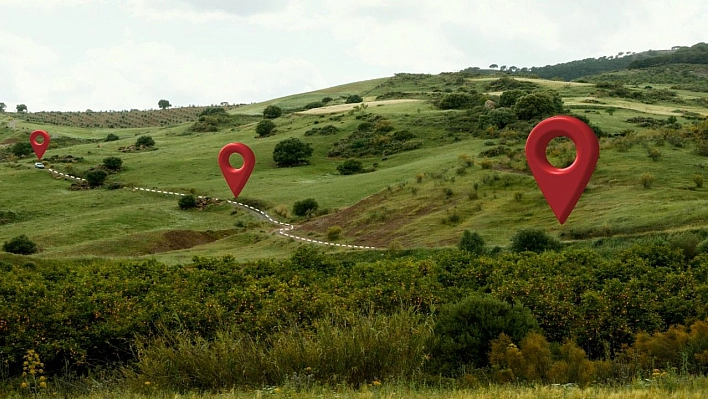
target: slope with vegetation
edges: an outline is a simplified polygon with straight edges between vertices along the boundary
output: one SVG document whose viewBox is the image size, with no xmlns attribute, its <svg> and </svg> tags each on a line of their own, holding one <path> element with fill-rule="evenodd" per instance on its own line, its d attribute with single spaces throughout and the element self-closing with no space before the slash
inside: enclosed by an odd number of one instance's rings
<svg viewBox="0 0 708 399">
<path fill-rule="evenodd" d="M 79 120 L 52 126 L 0 113 L 0 238 L 6 253 L 0 254 L 0 351 L 5 355 L 0 393 L 44 393 L 47 383 L 69 396 L 90 385 L 98 370 L 135 392 L 241 389 L 270 387 L 373 386 L 395 382 L 417 386 L 475 387 L 492 383 L 622 384 L 647 380 L 654 384 L 688 384 L 708 369 L 707 300 L 708 209 L 703 185 L 708 153 L 708 99 L 699 65 L 670 64 L 583 77 L 582 82 L 565 82 L 495 73 L 400 74 L 233 108 L 206 107 L 189 122 L 121 129 L 93 126 Z M 528 169 L 523 149 L 527 134 L 541 119 L 561 113 L 588 121 L 601 143 L 598 167 L 568 222 L 558 225 Z M 278 227 L 258 215 L 216 199 L 231 196 L 217 163 L 217 152 L 229 142 L 244 142 L 257 154 L 254 171 L 238 200 L 297 226 L 294 233 L 308 239 L 378 247 L 376 251 L 348 251 L 342 247 L 310 248 L 276 234 Z M 40 171 L 26 145 L 31 130 L 47 129 L 53 138 Z M 547 147 L 549 161 L 560 168 L 572 164 L 576 154 L 572 142 L 558 138 Z M 49 169 L 90 180 L 84 184 L 50 173 Z M 34 364 L 35 378 L 21 374 Z"/>
</svg>

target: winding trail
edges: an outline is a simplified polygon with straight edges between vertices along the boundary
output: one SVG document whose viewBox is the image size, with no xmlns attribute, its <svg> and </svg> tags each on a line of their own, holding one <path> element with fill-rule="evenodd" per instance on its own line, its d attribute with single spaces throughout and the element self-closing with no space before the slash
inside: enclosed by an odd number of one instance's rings
<svg viewBox="0 0 708 399">
<path fill-rule="evenodd" d="M 200 196 L 196 198 L 209 198 L 218 201 L 223 201 L 236 206 L 241 207 L 256 214 L 258 216 L 264 217 L 267 221 L 280 227 L 277 232 L 282 236 L 305 242 L 322 245 L 347 248 L 356 249 L 380 249 L 372 246 L 363 246 L 348 244 L 343 244 L 305 238 L 290 233 L 296 226 L 288 223 L 280 222 L 264 211 L 249 205 L 230 200 L 221 200 L 217 198 Z M 132 187 L 132 191 L 140 191 L 166 195 L 183 196 L 188 194 L 138 187 Z M 86 179 L 63 173 L 47 167 L 48 171 L 55 175 L 58 175 L 68 179 L 85 182 Z"/>
</svg>

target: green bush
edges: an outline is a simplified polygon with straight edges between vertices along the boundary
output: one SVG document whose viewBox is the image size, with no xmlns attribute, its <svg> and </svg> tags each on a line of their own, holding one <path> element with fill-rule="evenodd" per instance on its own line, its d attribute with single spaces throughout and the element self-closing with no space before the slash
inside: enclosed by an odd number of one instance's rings
<svg viewBox="0 0 708 399">
<path fill-rule="evenodd" d="M 37 245 L 33 242 L 25 235 L 21 235 L 11 239 L 3 244 L 3 251 L 10 253 L 18 254 L 23 255 L 29 255 L 37 252 Z"/>
<path fill-rule="evenodd" d="M 435 334 L 438 341 L 432 351 L 437 364 L 443 364 L 440 370 L 445 373 L 454 373 L 460 366 L 471 365 L 478 367 L 486 367 L 489 363 L 488 356 L 490 349 L 490 342 L 503 332 L 518 342 L 531 331 L 538 329 L 538 325 L 530 310 L 520 305 L 513 306 L 505 302 L 484 294 L 475 294 L 457 303 L 450 304 L 442 307 L 435 324 Z"/>
<path fill-rule="evenodd" d="M 342 227 L 336 225 L 328 228 L 326 234 L 329 241 L 335 241 L 339 239 L 342 232 Z"/>
<path fill-rule="evenodd" d="M 104 182 L 108 175 L 105 171 L 98 169 L 94 169 L 96 170 L 91 170 L 86 173 L 86 180 L 89 185 L 89 187 L 94 188 L 101 186 Z"/>
<path fill-rule="evenodd" d="M 109 133 L 104 140 L 105 142 L 116 141 L 120 139 L 120 137 L 112 133 Z"/>
<path fill-rule="evenodd" d="M 180 209 L 185 210 L 192 209 L 196 207 L 197 205 L 196 197 L 193 195 L 183 195 L 178 201 L 178 205 Z"/>
<path fill-rule="evenodd" d="M 276 126 L 275 123 L 268 119 L 264 119 L 259 122 L 256 126 L 255 130 L 259 137 L 265 137 L 271 134 L 273 130 L 274 130 Z"/>
<path fill-rule="evenodd" d="M 120 171 L 122 167 L 122 163 L 123 163 L 122 159 L 118 157 L 108 157 L 103 159 L 103 166 L 107 169 L 113 171 Z"/>
<path fill-rule="evenodd" d="M 33 150 L 31 144 L 28 142 L 18 142 L 13 145 L 10 150 L 12 154 L 18 157 L 29 156 L 32 152 Z"/>
<path fill-rule="evenodd" d="M 298 216 L 305 216 L 317 210 L 318 209 L 318 205 L 317 201 L 312 198 L 308 198 L 303 200 L 295 202 L 293 206 L 293 213 Z"/>
<path fill-rule="evenodd" d="M 649 172 L 644 172 L 640 177 L 640 183 L 645 189 L 649 189 L 652 186 L 655 179 L 653 175 Z"/>
<path fill-rule="evenodd" d="M 470 232 L 469 230 L 465 230 L 461 238 L 459 245 L 459 249 L 478 255 L 484 254 L 486 249 L 484 240 L 479 233 L 475 232 Z"/>
<path fill-rule="evenodd" d="M 273 153 L 273 159 L 276 163 L 278 167 L 286 167 L 295 166 L 308 163 L 308 159 L 314 151 L 311 145 L 296 138 L 291 138 L 278 142 L 275 147 Z"/>
<path fill-rule="evenodd" d="M 282 114 L 282 110 L 280 107 L 273 105 L 269 105 L 264 109 L 263 113 L 263 117 L 267 119 L 274 119 L 280 117 Z"/>
<path fill-rule="evenodd" d="M 359 95 L 355 94 L 351 95 L 350 95 L 346 98 L 345 103 L 349 104 L 350 103 L 359 103 L 363 102 L 363 98 Z"/>
<path fill-rule="evenodd" d="M 348 175 L 360 173 L 364 172 L 363 166 L 361 161 L 354 159 L 348 159 L 343 163 L 337 166 L 337 171 L 342 175 Z"/>
<path fill-rule="evenodd" d="M 147 148 L 152 147 L 155 145 L 155 141 L 151 138 L 153 137 L 149 136 L 141 136 L 136 140 L 135 147 L 145 147 Z"/>
<path fill-rule="evenodd" d="M 544 230 L 530 228 L 532 229 L 522 229 L 515 233 L 511 240 L 512 242 L 510 248 L 513 252 L 520 252 L 529 251 L 539 253 L 546 251 L 556 251 L 562 249 L 562 244 L 556 239 L 547 234 Z"/>
</svg>

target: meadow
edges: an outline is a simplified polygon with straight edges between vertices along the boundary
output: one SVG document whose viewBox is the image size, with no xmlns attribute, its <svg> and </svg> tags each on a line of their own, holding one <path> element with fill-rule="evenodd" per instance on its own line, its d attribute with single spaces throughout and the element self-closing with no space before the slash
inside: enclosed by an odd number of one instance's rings
<svg viewBox="0 0 708 399">
<path fill-rule="evenodd" d="M 641 71 L 627 77 L 625 72 L 570 83 L 522 76 L 457 73 L 435 75 L 401 74 L 225 109 L 228 115 L 215 130 L 203 128 L 210 115 L 158 109 L 111 127 L 74 115 L 48 125 L 46 115 L 0 113 L 0 243 L 25 234 L 40 250 L 31 256 L 0 253 L 0 290 L 8 300 L 0 306 L 0 379 L 6 383 L 0 394 L 51 394 L 42 381 L 61 395 L 140 397 L 151 395 L 177 397 L 542 397 L 699 397 L 705 388 L 708 336 L 706 303 L 708 235 L 704 177 L 708 151 L 708 93 L 667 82 L 664 74 Z M 538 121 L 553 114 L 571 114 L 588 122 L 600 140 L 601 151 L 597 169 L 565 225 L 558 224 L 529 171 L 523 151 L 527 134 Z M 257 154 L 254 172 L 237 200 L 267 212 L 277 220 L 297 225 L 291 233 L 305 239 L 376 247 L 369 251 L 322 245 L 313 247 L 276 233 L 280 227 L 247 209 L 216 201 L 196 209 L 180 209 L 177 196 L 141 191 L 139 187 L 224 200 L 233 198 L 216 161 L 219 149 L 231 142 L 245 143 Z M 453 346 L 461 327 L 444 315 L 470 317 L 470 309 L 498 309 L 511 324 L 460 349 Z M 272 156 L 277 144 L 291 137 L 310 143 L 314 152 L 306 164 L 279 168 Z M 35 156 L 15 156 L 11 150 L 37 128 L 50 132 L 51 144 L 43 159 L 47 170 L 34 168 Z M 110 157 L 122 159 L 122 170 L 110 173 L 102 187 L 86 189 L 48 169 L 82 177 Z M 546 150 L 550 161 L 559 168 L 571 164 L 576 154 L 570 141 L 556 138 Z M 36 350 L 46 365 L 46 380 L 28 380 L 19 373 L 28 350 Z M 517 248 L 519 232 L 532 230 L 550 246 L 525 252 Z M 256 130 L 268 105 L 282 109 L 271 134 L 259 135 Z M 485 242 L 474 252 L 458 246 L 464 233 L 472 231 Z M 529 109 L 553 108 L 546 113 L 525 116 L 520 97 L 542 101 Z M 319 209 L 297 217 L 293 205 L 311 197 Z M 337 168 L 352 159 L 361 163 L 358 173 L 344 174 Z M 486 330 L 493 322 L 481 318 L 461 330 Z M 130 148 L 144 135 L 155 140 L 153 148 Z M 347 103 L 354 93 L 364 101 Z M 466 358 L 471 347 L 480 356 Z"/>
</svg>

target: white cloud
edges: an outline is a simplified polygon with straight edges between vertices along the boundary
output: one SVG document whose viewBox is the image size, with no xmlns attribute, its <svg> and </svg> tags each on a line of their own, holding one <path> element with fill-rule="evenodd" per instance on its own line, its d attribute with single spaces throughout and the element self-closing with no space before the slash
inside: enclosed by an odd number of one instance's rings
<svg viewBox="0 0 708 399">
<path fill-rule="evenodd" d="M 265 100 L 284 92 L 299 92 L 305 87 L 312 89 L 323 86 L 324 82 L 318 69 L 308 62 L 300 59 L 285 59 L 272 63 L 241 61 L 235 58 L 199 59 L 181 52 L 170 46 L 153 42 L 141 43 L 126 43 L 116 47 L 93 49 L 87 52 L 85 59 L 71 66 L 63 75 L 43 74 L 26 80 L 27 84 L 20 88 L 26 92 L 44 91 L 45 96 L 33 96 L 32 104 L 28 103 L 31 109 L 64 110 L 81 110 L 89 108 L 99 110 L 141 108 L 156 108 L 158 99 L 166 98 L 175 106 L 214 104 L 222 101 L 235 102 L 247 102 L 253 100 Z"/>
</svg>

